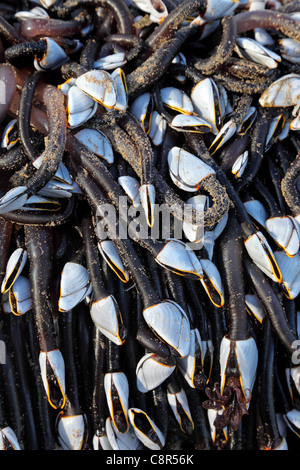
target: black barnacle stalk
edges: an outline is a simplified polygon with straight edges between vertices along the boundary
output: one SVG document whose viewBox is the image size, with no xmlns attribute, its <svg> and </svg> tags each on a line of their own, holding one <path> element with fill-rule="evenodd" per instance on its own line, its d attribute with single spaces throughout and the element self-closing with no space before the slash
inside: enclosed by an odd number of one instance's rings
<svg viewBox="0 0 300 470">
<path fill-rule="evenodd" d="M 272 324 L 277 333 L 279 339 L 285 347 L 288 353 L 292 355 L 294 351 L 293 344 L 297 339 L 286 316 L 286 314 L 276 291 L 272 287 L 262 272 L 248 259 L 245 260 L 247 277 L 248 275 L 250 281 L 262 302 L 268 314 Z"/>
<path fill-rule="evenodd" d="M 285 438 L 280 433 L 278 426 L 274 404 L 275 400 L 274 390 L 275 390 L 276 383 L 274 379 L 274 373 L 276 360 L 275 357 L 275 340 L 270 320 L 267 317 L 264 321 L 264 342 L 263 347 L 261 369 L 259 375 L 259 385 L 258 385 L 260 397 L 258 401 L 258 406 L 261 417 L 261 421 L 263 424 L 264 436 L 264 440 L 261 444 L 266 449 L 272 450 L 280 447 L 285 448 L 286 444 Z M 264 389 L 264 393 L 260 392 Z"/>
<path fill-rule="evenodd" d="M 52 276 L 51 262 L 53 258 L 53 241 L 51 235 L 51 229 L 44 227 L 37 227 L 25 226 L 25 240 L 30 266 L 30 270 L 29 274 L 31 283 L 33 310 L 37 331 L 40 350 L 40 364 L 43 383 L 47 394 L 50 405 L 55 409 L 63 408 L 65 404 L 65 367 L 63 357 L 58 347 L 58 343 L 54 323 L 53 299 L 51 275 Z M 43 258 L 43 262 L 39 262 L 40 256 Z"/>
<path fill-rule="evenodd" d="M 296 186 L 296 181 L 299 174 L 299 156 L 297 155 L 295 159 L 291 164 L 287 170 L 281 182 L 282 193 L 285 200 L 291 210 L 292 214 L 296 217 L 299 213 L 299 196 L 298 191 L 295 186 Z"/>
<path fill-rule="evenodd" d="M 247 413 L 251 395 L 250 395 L 256 371 L 257 362 L 255 341 L 249 336 L 247 315 L 245 307 L 245 295 L 243 273 L 243 242 L 240 228 L 233 214 L 227 224 L 224 235 L 220 243 L 220 256 L 223 261 L 225 285 L 229 323 L 228 333 L 222 340 L 220 353 L 221 375 L 221 384 L 215 383 L 213 389 L 205 389 L 209 399 L 203 403 L 203 407 L 220 412 L 214 422 L 214 426 L 221 429 L 230 427 L 237 432 L 242 416 Z M 249 370 L 242 372 L 242 362 L 239 356 L 242 352 L 243 345 L 252 343 L 249 350 Z M 253 357 L 250 356 L 251 348 Z"/>
<path fill-rule="evenodd" d="M 74 312 L 71 310 L 65 313 L 60 320 L 60 349 L 62 353 L 66 369 L 66 392 L 65 390 L 66 402 L 62 409 L 58 414 L 56 418 L 56 429 L 58 441 L 63 449 L 70 450 L 84 450 L 88 436 L 88 432 L 87 419 L 84 413 L 80 399 L 78 383 L 78 370 L 75 358 L 76 343 L 75 338 L 75 329 Z"/>
</svg>

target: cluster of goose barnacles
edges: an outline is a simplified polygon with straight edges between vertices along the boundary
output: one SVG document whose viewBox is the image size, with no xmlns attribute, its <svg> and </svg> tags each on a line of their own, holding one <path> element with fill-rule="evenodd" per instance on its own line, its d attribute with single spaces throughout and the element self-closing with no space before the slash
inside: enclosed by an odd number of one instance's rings
<svg viewBox="0 0 300 470">
<path fill-rule="evenodd" d="M 1 275 L 0 362 L 0 448 L 4 450 L 161 450 L 257 450 L 298 449 L 300 432 L 299 331 L 300 253 L 299 139 L 300 121 L 300 2 L 270 0 L 26 0 L 0 3 L 0 145 L 0 271 Z M 163 206 L 168 216 L 168 235 L 164 230 L 157 208 Z M 137 230 L 137 213 L 143 221 Z M 115 217 L 106 217 L 109 206 Z"/>
</svg>

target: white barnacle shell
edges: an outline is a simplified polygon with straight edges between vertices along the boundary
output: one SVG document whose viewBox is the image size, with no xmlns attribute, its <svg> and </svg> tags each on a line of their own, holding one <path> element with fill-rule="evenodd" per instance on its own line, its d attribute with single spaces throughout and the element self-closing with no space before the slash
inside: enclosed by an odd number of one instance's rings
<svg viewBox="0 0 300 470">
<path fill-rule="evenodd" d="M 228 213 L 227 211 L 224 215 L 214 227 L 212 231 L 213 231 L 213 235 L 215 240 L 219 237 L 225 228 L 227 224 L 228 218 Z"/>
<path fill-rule="evenodd" d="M 268 131 L 265 142 L 265 151 L 269 150 L 269 149 L 278 138 L 281 133 L 283 130 L 285 125 L 286 119 L 285 115 L 282 113 L 277 116 L 273 117 L 270 122 Z"/>
<path fill-rule="evenodd" d="M 49 15 L 45 9 L 37 6 L 28 11 L 20 11 L 16 12 L 14 16 L 20 21 L 26 21 L 27 19 L 34 18 L 49 18 Z"/>
<path fill-rule="evenodd" d="M 278 140 L 281 141 L 282 141 L 288 137 L 290 130 L 293 130 L 290 128 L 291 124 L 291 118 L 289 117 L 287 117 L 281 131 L 278 136 Z"/>
<path fill-rule="evenodd" d="M 34 67 L 39 71 L 52 70 L 56 70 L 69 60 L 69 58 L 61 47 L 57 42 L 52 39 L 48 37 L 42 37 L 46 42 L 47 46 L 46 51 L 42 59 L 34 58 Z"/>
<path fill-rule="evenodd" d="M 166 6 L 162 0 L 131 0 L 134 5 L 144 12 L 149 14 L 149 20 L 155 23 L 159 23 L 168 15 L 168 11 Z"/>
<path fill-rule="evenodd" d="M 118 177 L 118 182 L 123 189 L 127 195 L 135 208 L 139 206 L 140 204 L 140 194 L 139 190 L 140 188 L 140 184 L 137 179 L 131 176 L 125 175 Z"/>
<path fill-rule="evenodd" d="M 12 429 L 11 427 L 7 426 L 0 428 L 0 450 L 21 450 L 20 443 L 19 445 L 18 439 L 15 433 Z"/>
<path fill-rule="evenodd" d="M 174 416 L 180 427 L 183 432 L 185 432 L 182 426 L 182 413 L 184 412 L 185 416 L 189 421 L 192 429 L 194 429 L 194 423 L 191 414 L 188 401 L 187 396 L 183 388 L 179 388 L 181 389 L 176 393 L 172 393 L 169 391 L 167 391 L 167 399 Z M 181 412 L 178 411 L 178 405 L 180 406 Z"/>
<path fill-rule="evenodd" d="M 69 172 L 69 171 L 63 162 L 60 162 L 56 172 L 53 178 L 54 181 L 58 181 L 66 184 L 68 184 L 71 188 L 74 182 L 72 177 Z"/>
<path fill-rule="evenodd" d="M 257 116 L 257 111 L 256 107 L 252 106 L 250 106 L 248 111 L 246 115 L 242 120 L 238 126 L 237 129 L 237 134 L 241 135 L 245 135 L 251 126 L 254 122 Z"/>
<path fill-rule="evenodd" d="M 94 27 L 93 23 L 91 23 L 87 24 L 88 25 L 82 27 L 80 32 L 82 37 L 86 37 L 87 36 L 93 31 Z"/>
<path fill-rule="evenodd" d="M 74 86 L 71 86 L 68 92 L 68 113 L 71 114 L 78 113 L 90 108 L 94 105 L 94 101 L 92 98 L 82 91 L 76 85 L 72 85 Z"/>
<path fill-rule="evenodd" d="M 116 450 L 120 451 L 137 450 L 141 450 L 142 446 L 141 441 L 137 437 L 131 425 L 126 433 L 120 433 L 115 427 L 112 422 L 112 418 L 108 417 L 105 422 L 105 427 L 108 443 L 102 440 L 101 442 L 104 443 L 105 447 L 103 450 Z"/>
<path fill-rule="evenodd" d="M 231 171 L 236 177 L 240 178 L 244 172 L 248 162 L 248 152 L 247 150 L 244 152 L 237 158 L 232 166 Z"/>
<path fill-rule="evenodd" d="M 210 379 L 210 378 L 212 370 L 214 353 L 214 348 L 212 340 L 208 338 L 208 339 L 201 340 L 201 350 L 205 376 L 207 377 L 207 383 Z"/>
<path fill-rule="evenodd" d="M 104 433 L 98 435 L 97 431 L 93 436 L 92 441 L 93 450 L 98 450 L 109 451 L 113 450 L 113 448 L 110 443 L 107 435 L 106 432 L 102 432 Z M 106 418 L 110 420 L 112 419 L 110 418 Z"/>
<path fill-rule="evenodd" d="M 225 301 L 224 292 L 224 288 L 221 276 L 219 271 L 216 265 L 209 259 L 201 259 L 201 264 L 203 271 L 203 275 L 200 280 L 207 294 L 211 301 L 215 306 L 219 308 L 223 306 Z"/>
<path fill-rule="evenodd" d="M 39 355 L 39 362 L 42 382 L 48 398 L 48 400 L 51 406 L 56 409 L 58 406 L 62 408 L 64 407 L 66 397 L 65 396 L 65 365 L 63 357 L 61 352 L 58 348 L 50 351 L 41 351 Z M 59 403 L 53 402 L 53 398 L 51 395 L 51 384 L 48 383 L 48 380 L 55 382 L 56 386 L 60 391 L 60 399 Z M 55 400 L 59 399 L 57 398 L 57 391 L 55 395 Z M 51 368 L 51 372 L 49 376 L 49 366 Z"/>
<path fill-rule="evenodd" d="M 263 28 L 254 28 L 254 37 L 256 41 L 260 44 L 267 46 L 268 45 L 273 45 L 275 41 L 274 40 L 270 34 Z M 265 0 L 253 0 L 248 3 L 250 3 L 249 7 L 249 11 L 259 10 L 263 10 L 266 8 L 266 4 Z"/>
<path fill-rule="evenodd" d="M 1 292 L 4 293 L 9 290 L 20 275 L 26 263 L 27 259 L 27 251 L 22 248 L 16 248 L 10 256 L 7 262 L 6 267 L 5 274 L 2 283 L 1 288 Z"/>
<path fill-rule="evenodd" d="M 208 21 L 214 21 L 214 20 L 223 18 L 225 15 L 229 15 L 233 13 L 233 12 L 237 7 L 239 3 L 234 0 L 208 0 L 206 3 L 206 10 L 203 16 L 203 18 L 207 20 Z"/>
<path fill-rule="evenodd" d="M 299 236 L 297 228 L 297 223 L 292 216 L 286 215 L 288 216 L 281 216 L 268 218 L 266 221 L 266 228 L 268 232 L 280 247 L 285 251 L 287 255 L 292 257 L 296 255 L 299 250 Z"/>
<path fill-rule="evenodd" d="M 67 168 L 63 162 L 60 162 L 56 172 L 52 179 L 50 181 L 62 183 L 63 185 L 67 185 L 71 191 L 73 189 L 72 187 L 74 183 L 74 181 Z M 40 156 L 33 161 L 33 166 L 38 169 L 42 164 L 44 160 L 45 151 Z"/>
<path fill-rule="evenodd" d="M 28 197 L 27 192 L 27 187 L 25 186 L 19 186 L 9 190 L 0 200 L 0 214 L 5 213 L 16 210 L 21 209 L 27 200 Z"/>
<path fill-rule="evenodd" d="M 294 19 L 298 21 L 300 20 L 300 12 L 298 11 L 293 11 L 295 12 L 291 12 L 290 14 L 292 17 Z"/>
<path fill-rule="evenodd" d="M 74 128 L 78 127 L 82 124 L 86 122 L 93 117 L 93 116 L 97 110 L 98 103 L 94 102 L 93 106 L 77 113 L 75 113 L 69 114 L 68 119 L 69 127 L 73 129 Z"/>
<path fill-rule="evenodd" d="M 230 120 L 225 123 L 220 130 L 211 144 L 209 148 L 209 150 L 212 156 L 218 149 L 219 149 L 236 133 L 236 129 L 237 127 L 234 121 L 230 119 Z"/>
<path fill-rule="evenodd" d="M 92 291 L 92 287 L 88 270 L 83 266 L 77 263 L 71 262 L 67 262 L 64 266 L 61 274 L 60 289 L 60 295 L 58 305 L 60 311 L 69 311 L 72 309 L 89 295 Z"/>
<path fill-rule="evenodd" d="M 199 81 L 193 88 L 190 95 L 191 100 L 196 114 L 203 119 L 207 120 L 211 125 L 211 132 L 216 135 L 219 131 L 220 127 L 222 123 L 222 108 L 219 89 L 213 79 L 209 78 L 204 79 Z"/>
<path fill-rule="evenodd" d="M 72 77 L 71 77 L 64 82 L 58 85 L 58 89 L 66 96 L 67 96 L 69 91 L 71 87 L 76 85 L 76 78 Z"/>
<path fill-rule="evenodd" d="M 119 53 L 114 53 L 100 58 L 95 61 L 93 65 L 93 68 L 97 69 L 108 70 L 114 70 L 126 64 L 126 57 L 125 53 L 121 52 L 117 52 Z"/>
<path fill-rule="evenodd" d="M 249 236 L 244 243 L 247 251 L 249 255 L 257 266 L 269 277 L 274 281 L 280 283 L 282 279 L 282 274 L 279 268 L 273 252 L 268 242 L 262 232 L 258 231 L 257 232 Z"/>
<path fill-rule="evenodd" d="M 57 0 L 30 0 L 34 3 L 47 9 L 53 5 L 56 1 Z"/>
<path fill-rule="evenodd" d="M 240 384 L 245 397 L 249 397 L 249 390 L 251 393 L 256 377 L 256 373 L 258 361 L 258 352 L 256 343 L 253 337 L 249 337 L 248 339 L 244 340 L 232 341 L 224 335 L 220 345 L 220 362 L 221 384 L 221 392 L 223 392 L 226 380 L 226 370 L 232 346 L 233 347 L 240 375 Z"/>
<path fill-rule="evenodd" d="M 119 429 L 118 424 L 115 419 L 114 412 L 115 400 L 116 402 L 115 392 L 111 390 L 113 387 L 116 392 L 118 396 L 118 402 L 122 410 L 126 423 L 126 430 L 122 431 L 123 432 L 127 432 L 129 427 L 128 415 L 129 393 L 129 387 L 128 380 L 124 372 L 113 372 L 111 373 L 106 373 L 104 377 L 104 387 L 106 398 L 107 403 L 110 415 L 112 419 L 114 426 L 121 432 Z"/>
<path fill-rule="evenodd" d="M 150 417 L 142 410 L 138 408 L 130 408 L 128 411 L 128 415 L 132 426 L 135 433 L 138 438 L 145 446 L 151 450 L 160 450 L 164 447 L 165 443 L 165 439 L 161 431 Z M 143 420 L 145 420 L 145 428 L 138 427 L 138 422 L 143 424 Z M 147 430 L 150 426 L 151 432 L 147 432 Z M 137 416 L 139 416 L 139 420 L 136 420 Z"/>
<path fill-rule="evenodd" d="M 153 184 L 146 183 L 141 185 L 139 189 L 140 197 L 140 201 L 145 213 L 146 218 L 148 226 L 152 227 L 154 223 L 154 215 L 155 197 L 156 193 L 155 188 Z"/>
<path fill-rule="evenodd" d="M 179 52 L 174 58 L 172 61 L 172 63 L 177 64 L 181 64 L 186 65 L 187 63 L 186 58 L 182 52 Z M 185 83 L 186 79 L 185 75 L 181 74 L 178 74 L 174 76 L 180 83 Z"/>
<path fill-rule="evenodd" d="M 247 310 L 261 323 L 265 317 L 266 313 L 265 309 L 262 303 L 259 298 L 256 294 L 246 294 L 245 297 L 245 302 Z"/>
<path fill-rule="evenodd" d="M 263 46 L 273 46 L 275 42 L 273 38 L 265 29 L 261 28 L 255 28 L 254 31 L 254 38 L 257 42 L 258 43 Z"/>
<path fill-rule="evenodd" d="M 298 105 L 300 96 L 300 75 L 292 73 L 285 75 L 272 83 L 262 94 L 259 99 L 259 102 L 262 107 L 287 107 L 294 106 Z"/>
<path fill-rule="evenodd" d="M 204 230 L 203 219 L 205 210 L 207 210 L 209 203 L 209 199 L 207 196 L 199 194 L 190 198 L 186 201 L 185 208 L 186 210 L 184 214 L 183 226 L 183 230 L 185 235 L 190 242 L 198 243 L 203 240 Z M 193 219 L 189 216 L 188 208 L 190 205 L 190 210 L 195 209 L 199 215 L 199 222 L 194 224 L 190 221 Z"/>
<path fill-rule="evenodd" d="M 145 92 L 133 100 L 130 106 L 129 110 L 132 115 L 138 120 L 141 126 L 144 130 L 147 135 L 150 131 L 153 109 L 153 100 L 151 95 L 149 92 Z"/>
<path fill-rule="evenodd" d="M 203 358 L 204 356 L 202 350 L 202 343 L 199 330 L 196 328 L 191 329 L 190 344 L 189 351 L 187 355 L 177 360 L 178 367 L 182 375 L 191 388 L 196 388 L 195 381 L 196 361 L 199 360 L 202 366 L 203 364 Z"/>
<path fill-rule="evenodd" d="M 216 237 L 215 239 L 215 234 L 214 230 L 205 230 L 204 234 L 201 240 L 200 241 L 207 253 L 208 259 L 212 260 L 213 258 L 215 243 Z"/>
<path fill-rule="evenodd" d="M 116 104 L 117 100 L 116 89 L 115 84 L 109 73 L 103 70 L 93 69 L 83 74 L 76 79 L 76 86 L 82 91 L 92 98 L 95 101 L 99 103 L 105 107 L 109 109 L 113 109 Z"/>
<path fill-rule="evenodd" d="M 8 150 L 14 146 L 18 141 L 19 140 L 18 136 L 15 140 L 11 140 L 10 138 L 10 134 L 12 130 L 16 127 L 17 123 L 17 119 L 11 119 L 5 127 L 2 134 L 1 143 L 1 148 L 5 148 Z"/>
<path fill-rule="evenodd" d="M 300 129 L 300 113 L 298 112 L 297 116 L 291 120 L 289 126 L 290 130 L 295 131 L 299 131 Z"/>
<path fill-rule="evenodd" d="M 164 341 L 177 351 L 179 356 L 183 357 L 189 352 L 190 340 L 190 326 L 188 318 L 183 309 L 176 303 L 170 300 L 166 300 L 158 304 L 150 306 L 143 310 L 143 315 L 146 322 L 151 329 Z"/>
<path fill-rule="evenodd" d="M 203 26 L 202 32 L 200 37 L 201 39 L 202 40 L 206 38 L 210 35 L 219 27 L 220 23 L 220 19 L 216 19 L 216 20 L 211 21 L 206 21 L 206 22 Z"/>
<path fill-rule="evenodd" d="M 74 181 L 71 187 L 69 184 L 68 184 L 61 182 L 58 181 L 53 178 L 52 180 L 48 181 L 46 185 L 39 191 L 38 192 L 39 196 L 44 197 L 48 197 L 53 198 L 51 197 L 60 198 L 70 198 L 75 189 L 76 185 Z"/>
<path fill-rule="evenodd" d="M 75 128 L 79 126 L 90 119 L 95 113 L 97 109 L 98 105 L 93 99 L 79 89 L 77 86 L 74 85 L 69 88 L 68 94 L 68 105 L 67 109 L 68 113 L 68 123 L 71 128 Z"/>
<path fill-rule="evenodd" d="M 228 115 L 230 113 L 231 109 L 230 101 L 229 98 L 228 93 L 224 86 L 222 84 L 218 84 L 218 87 L 219 103 L 222 122 L 225 118 L 227 114 Z"/>
<path fill-rule="evenodd" d="M 113 80 L 115 85 L 116 95 L 116 103 L 114 107 L 114 109 L 122 111 L 126 111 L 128 104 L 127 89 L 126 78 L 125 74 L 122 69 L 118 67 L 111 73 L 111 77 Z"/>
<path fill-rule="evenodd" d="M 281 251 L 275 251 L 274 253 L 276 261 L 282 274 L 282 283 L 285 289 L 285 292 L 289 299 L 293 299 L 297 297 L 300 291 L 300 255 L 299 251 L 294 257 L 289 257 L 285 252 Z"/>
<path fill-rule="evenodd" d="M 277 450 L 279 451 L 281 451 L 279 450 L 284 451 L 288 450 L 288 444 L 286 438 L 283 437 L 281 443 L 276 447 L 271 450 L 277 451 Z"/>
<path fill-rule="evenodd" d="M 39 195 L 34 195 L 30 197 L 29 197 L 27 201 L 24 205 L 21 210 L 24 211 L 28 210 L 33 211 L 41 211 L 45 210 L 50 211 L 58 211 L 61 207 L 61 205 L 59 201 L 52 199 Z"/>
<path fill-rule="evenodd" d="M 119 345 L 123 344 L 124 340 L 122 326 L 123 326 L 123 322 L 119 307 L 115 299 L 111 294 L 99 300 L 92 300 L 90 307 L 90 314 L 92 319 L 96 326 L 102 333 L 105 336 L 111 341 L 116 344 Z"/>
<path fill-rule="evenodd" d="M 293 398 L 292 385 L 293 383 L 299 394 L 300 392 L 300 367 L 298 366 L 294 366 L 285 369 L 285 373 L 287 384 L 288 387 L 290 392 L 291 398 Z"/>
<path fill-rule="evenodd" d="M 293 217 L 296 222 L 296 226 L 299 236 L 300 239 L 300 214 L 299 214 Z"/>
<path fill-rule="evenodd" d="M 235 49 L 239 56 L 246 59 L 265 66 L 271 68 L 276 68 L 281 60 L 280 56 L 256 41 L 255 39 L 244 37 L 239 37 L 236 42 Z"/>
<path fill-rule="evenodd" d="M 244 202 L 244 206 L 248 214 L 257 222 L 261 225 L 261 226 L 266 227 L 266 222 L 268 217 L 267 212 L 264 206 L 260 201 L 255 199 L 254 199 L 249 200 Z"/>
<path fill-rule="evenodd" d="M 100 253 L 113 271 L 116 273 L 120 280 L 126 283 L 129 281 L 129 276 L 128 272 L 125 268 L 121 258 L 115 246 L 111 240 L 104 240 L 99 242 L 98 243 L 98 248 Z"/>
<path fill-rule="evenodd" d="M 293 63 L 299 63 L 300 61 L 300 47 L 299 42 L 294 39 L 285 37 L 287 38 L 282 38 L 277 41 L 280 45 L 281 55 L 284 59 L 289 61 Z"/>
<path fill-rule="evenodd" d="M 169 124 L 171 128 L 172 128 L 178 131 L 185 132 L 189 131 L 187 132 L 207 133 L 211 131 L 211 124 L 207 121 L 195 115 L 177 114 L 172 120 Z"/>
<path fill-rule="evenodd" d="M 62 412 L 57 416 L 56 422 L 57 438 L 60 445 L 63 450 L 82 450 L 84 444 L 85 444 L 87 433 L 87 424 L 85 415 L 81 414 L 69 415 Z"/>
<path fill-rule="evenodd" d="M 182 90 L 178 88 L 174 87 L 165 87 L 160 90 L 161 99 L 164 105 L 177 112 L 185 114 L 190 115 L 192 114 L 194 110 L 192 102 L 188 95 Z"/>
<path fill-rule="evenodd" d="M 109 164 L 113 163 L 114 159 L 114 154 L 112 146 L 109 140 L 105 134 L 99 130 L 88 128 L 84 128 L 75 134 L 75 137 L 92 152 L 106 160 Z"/>
<path fill-rule="evenodd" d="M 207 416 L 209 424 L 210 432 L 213 443 L 216 439 L 216 432 L 217 432 L 214 422 L 217 416 L 223 414 L 224 410 L 223 409 L 219 410 L 209 409 L 207 411 Z M 222 432 L 226 441 L 228 440 L 228 437 L 227 426 L 222 429 Z"/>
<path fill-rule="evenodd" d="M 193 250 L 192 250 L 183 242 L 179 240 L 173 239 L 165 242 L 163 247 L 160 251 L 155 257 L 155 261 L 163 267 L 183 276 L 187 275 L 191 275 L 196 279 L 201 279 L 203 275 L 202 267 L 200 262 Z"/>
<path fill-rule="evenodd" d="M 11 308 L 8 297 L 8 292 L 7 292 L 3 294 L 2 295 L 2 304 L 3 312 L 8 314 L 12 313 Z"/>
<path fill-rule="evenodd" d="M 150 129 L 148 135 L 151 140 L 153 144 L 153 145 L 158 146 L 163 142 L 168 125 L 166 119 L 160 114 L 155 110 L 154 110 L 152 114 Z"/>
<path fill-rule="evenodd" d="M 290 410 L 284 415 L 285 422 L 286 421 L 288 428 L 292 430 L 293 432 L 299 436 L 300 430 L 300 411 L 294 408 Z"/>
<path fill-rule="evenodd" d="M 197 192 L 203 179 L 215 173 L 213 169 L 199 158 L 181 148 L 175 146 L 169 151 L 168 156 L 169 173 L 172 180 L 180 189 L 190 192 Z"/>
<path fill-rule="evenodd" d="M 155 388 L 161 384 L 172 374 L 176 367 L 175 360 L 169 360 L 169 358 L 162 358 L 153 353 L 147 353 L 140 359 L 136 367 L 136 379 L 137 387 L 140 392 L 145 393 Z"/>
<path fill-rule="evenodd" d="M 31 292 L 31 288 L 29 279 L 21 275 L 19 275 L 8 292 L 8 297 L 12 313 L 16 315 L 20 315 L 24 314 L 31 309 L 32 305 Z"/>
<path fill-rule="evenodd" d="M 68 53 L 71 55 L 73 55 L 77 53 L 82 50 L 83 46 L 82 42 L 78 39 L 73 39 L 70 45 L 69 46 Z"/>
<path fill-rule="evenodd" d="M 53 6 L 56 1 L 57 0 L 40 0 L 40 2 L 45 9 L 46 7 L 46 9 L 51 7 L 52 6 Z"/>
</svg>

